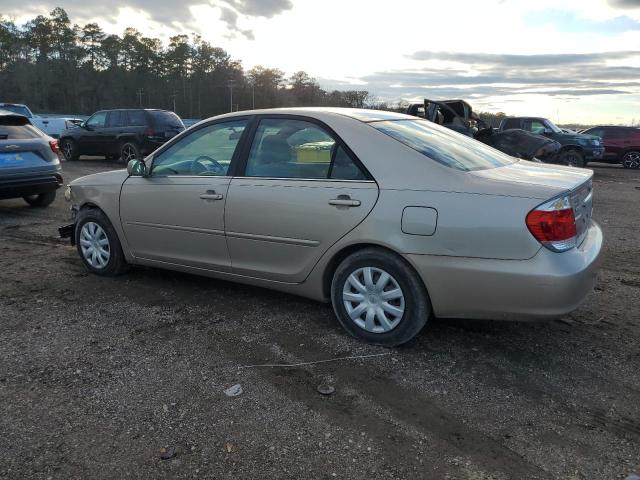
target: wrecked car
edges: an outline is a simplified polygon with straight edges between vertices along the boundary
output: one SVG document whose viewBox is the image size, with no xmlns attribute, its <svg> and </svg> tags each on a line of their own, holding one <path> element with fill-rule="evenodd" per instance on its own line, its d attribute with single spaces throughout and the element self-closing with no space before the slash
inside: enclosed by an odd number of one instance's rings
<svg viewBox="0 0 640 480">
<path fill-rule="evenodd" d="M 549 163 L 558 163 L 558 154 L 562 147 L 560 143 L 550 138 L 520 129 L 513 129 L 506 131 L 496 131 L 476 114 L 469 103 L 463 100 L 453 100 L 437 101 L 425 99 L 423 103 L 416 103 L 409 106 L 406 113 L 410 115 L 421 117 L 482 142 L 514 157 L 529 160 L 539 160 Z"/>
</svg>

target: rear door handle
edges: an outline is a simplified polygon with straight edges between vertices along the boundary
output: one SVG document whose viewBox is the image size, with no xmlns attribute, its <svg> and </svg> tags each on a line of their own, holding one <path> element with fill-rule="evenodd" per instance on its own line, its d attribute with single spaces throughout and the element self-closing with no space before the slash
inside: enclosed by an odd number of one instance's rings
<svg viewBox="0 0 640 480">
<path fill-rule="evenodd" d="M 213 190 L 207 190 L 207 191 L 199 196 L 200 199 L 207 200 L 222 200 L 223 198 L 223 194 L 219 194 L 217 193 Z"/>
<path fill-rule="evenodd" d="M 347 195 L 340 195 L 334 199 L 330 199 L 328 203 L 331 205 L 339 206 L 356 207 L 361 206 L 361 202 L 358 200 L 352 199 Z"/>
</svg>

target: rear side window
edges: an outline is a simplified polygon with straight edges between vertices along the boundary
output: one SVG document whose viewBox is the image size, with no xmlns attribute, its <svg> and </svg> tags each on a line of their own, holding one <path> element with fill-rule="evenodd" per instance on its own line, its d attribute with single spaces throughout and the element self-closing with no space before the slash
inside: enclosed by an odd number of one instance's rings
<svg viewBox="0 0 640 480">
<path fill-rule="evenodd" d="M 520 128 L 520 121 L 517 119 L 513 118 L 511 119 L 507 118 L 506 120 L 505 118 L 502 128 L 503 130 Z"/>
<path fill-rule="evenodd" d="M 184 125 L 181 119 L 175 113 L 168 111 L 150 111 L 149 114 L 151 118 L 152 122 L 155 127 L 159 129 L 166 128 L 183 129 Z"/>
<path fill-rule="evenodd" d="M 127 126 L 146 126 L 146 119 L 145 112 L 140 110 L 131 110 L 127 112 L 128 121 L 127 122 Z"/>
<path fill-rule="evenodd" d="M 44 134 L 39 130 L 35 127 L 31 125 L 2 125 L 0 122 L 0 140 L 18 140 L 33 139 L 42 137 Z"/>
<path fill-rule="evenodd" d="M 371 122 L 369 125 L 429 158 L 443 165 L 463 171 L 469 171 L 486 169 L 504 166 L 513 163 L 517 160 L 476 140 L 425 120 L 399 120 L 394 121 Z"/>
<path fill-rule="evenodd" d="M 366 176 L 332 135 L 320 126 L 310 122 L 294 119 L 265 119 L 260 121 L 248 159 L 245 174 L 250 177 L 355 180 L 367 180 Z"/>
</svg>

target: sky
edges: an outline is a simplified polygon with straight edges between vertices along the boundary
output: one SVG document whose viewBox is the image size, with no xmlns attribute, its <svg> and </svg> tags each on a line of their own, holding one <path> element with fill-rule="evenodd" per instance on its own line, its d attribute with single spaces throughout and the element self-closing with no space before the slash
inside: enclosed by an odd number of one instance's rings
<svg viewBox="0 0 640 480">
<path fill-rule="evenodd" d="M 121 34 L 125 27 L 133 26 L 144 34 L 166 39 L 173 34 L 195 32 L 216 46 L 223 47 L 247 69 L 257 65 L 280 68 L 288 74 L 302 69 L 317 79 L 324 89 L 365 89 L 381 101 L 464 98 L 477 110 L 547 117 L 558 123 L 579 123 L 583 124 L 640 122 L 640 0 L 321 0 L 102 0 L 98 2 L 85 0 L 0 0 L 1 12 L 20 23 L 59 6 L 65 8 L 74 23 L 98 22 L 107 33 Z"/>
</svg>

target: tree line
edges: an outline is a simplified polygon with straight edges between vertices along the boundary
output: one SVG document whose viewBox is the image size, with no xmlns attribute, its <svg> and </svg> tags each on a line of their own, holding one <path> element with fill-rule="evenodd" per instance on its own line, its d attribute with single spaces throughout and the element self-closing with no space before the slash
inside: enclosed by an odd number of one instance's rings
<svg viewBox="0 0 640 480">
<path fill-rule="evenodd" d="M 56 8 L 48 15 L 40 15 L 21 25 L 0 15 L 0 101 L 28 104 L 32 110 L 39 112 L 89 114 L 99 109 L 134 107 L 171 109 L 184 118 L 202 118 L 234 110 L 292 106 L 325 106 L 364 107 L 370 99 L 369 92 L 360 90 L 326 91 L 303 70 L 288 77 L 280 69 L 258 66 L 245 71 L 240 60 L 234 59 L 223 49 L 212 45 L 196 34 L 171 36 L 167 45 L 157 38 L 146 37 L 134 28 L 126 28 L 122 35 L 106 34 L 96 22 L 80 26 L 72 23 L 64 8 Z"/>
</svg>

